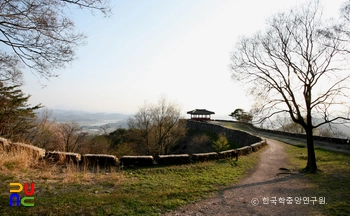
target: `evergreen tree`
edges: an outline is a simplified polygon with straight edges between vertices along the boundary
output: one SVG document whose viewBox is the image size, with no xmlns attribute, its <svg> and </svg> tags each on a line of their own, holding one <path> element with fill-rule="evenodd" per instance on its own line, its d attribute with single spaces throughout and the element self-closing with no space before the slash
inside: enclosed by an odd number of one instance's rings
<svg viewBox="0 0 350 216">
<path fill-rule="evenodd" d="M 31 107 L 27 102 L 31 95 L 25 95 L 21 90 L 19 85 L 9 86 L 2 82 L 0 82 L 0 136 L 15 141 L 22 139 L 25 134 L 29 132 L 35 125 L 35 110 L 41 108 L 41 104 Z"/>
</svg>

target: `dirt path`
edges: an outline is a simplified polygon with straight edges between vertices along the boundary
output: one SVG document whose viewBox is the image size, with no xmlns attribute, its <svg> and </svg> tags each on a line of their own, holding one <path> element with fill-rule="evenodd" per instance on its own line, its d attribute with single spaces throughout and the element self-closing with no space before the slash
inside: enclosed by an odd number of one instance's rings
<svg viewBox="0 0 350 216">
<path fill-rule="evenodd" d="M 200 201 L 200 202 L 183 207 L 175 211 L 170 212 L 164 215 L 286 215 L 321 215 L 315 207 L 320 204 L 315 203 L 315 205 L 302 203 L 297 205 L 295 202 L 295 197 L 312 197 L 312 194 L 307 194 L 305 190 L 308 186 L 308 181 L 303 175 L 296 173 L 291 173 L 279 168 L 284 168 L 288 167 L 286 156 L 283 145 L 277 141 L 272 140 L 268 140 L 268 147 L 262 150 L 260 162 L 250 176 L 244 179 L 236 185 L 228 188 L 226 188 L 210 199 Z M 292 204 L 281 203 L 277 200 L 281 197 L 284 198 L 290 197 L 294 198 Z M 269 198 L 268 204 L 263 204 L 263 197 Z M 271 202 L 272 197 L 276 197 L 277 201 L 276 205 Z"/>
</svg>

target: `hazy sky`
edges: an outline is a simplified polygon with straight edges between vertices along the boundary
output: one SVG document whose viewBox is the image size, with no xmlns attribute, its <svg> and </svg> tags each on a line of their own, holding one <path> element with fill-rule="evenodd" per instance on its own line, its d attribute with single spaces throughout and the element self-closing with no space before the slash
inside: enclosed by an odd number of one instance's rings
<svg viewBox="0 0 350 216">
<path fill-rule="evenodd" d="M 226 116 L 236 108 L 242 108 L 249 110 L 252 103 L 252 98 L 247 97 L 241 85 L 231 81 L 229 68 L 230 60 L 230 55 L 239 36 L 250 35 L 265 27 L 266 19 L 276 12 L 286 9 L 304 1 L 288 0 L 147 0 L 126 0 L 116 1 L 112 0 L 113 8 L 113 17 L 107 18 L 98 15 L 93 17 L 89 11 L 74 11 L 73 18 L 79 31 L 88 35 L 87 44 L 79 48 L 77 55 L 78 59 L 69 67 L 61 71 L 59 78 L 53 78 L 49 81 L 45 80 L 39 80 L 48 87 L 42 88 L 36 77 L 29 73 L 25 75 L 25 85 L 22 91 L 32 95 L 30 101 L 32 105 L 40 103 L 51 109 L 58 108 L 90 111 L 117 112 L 133 115 L 144 102 L 156 102 L 161 93 L 167 95 L 169 99 L 182 105 L 184 115 L 190 110 L 197 108 L 204 108 L 216 112 L 215 117 Z M 328 2 L 324 0 L 323 4 L 327 13 L 337 13 L 343 0 L 333 0 Z"/>
</svg>

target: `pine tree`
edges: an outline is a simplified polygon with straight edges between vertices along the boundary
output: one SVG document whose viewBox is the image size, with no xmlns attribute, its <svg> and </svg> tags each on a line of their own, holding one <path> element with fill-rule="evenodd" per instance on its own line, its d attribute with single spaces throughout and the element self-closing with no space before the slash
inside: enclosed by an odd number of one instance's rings
<svg viewBox="0 0 350 216">
<path fill-rule="evenodd" d="M 219 134 L 219 136 L 217 140 L 213 143 L 213 148 L 214 146 L 215 150 L 219 152 L 220 151 L 228 150 L 230 147 L 229 143 L 227 139 L 223 134 Z"/>
<path fill-rule="evenodd" d="M 15 141 L 21 140 L 26 133 L 35 126 L 35 110 L 36 110 L 42 107 L 41 104 L 32 107 L 27 103 L 31 95 L 25 95 L 20 88 L 20 85 L 8 86 L 0 81 L 0 136 Z"/>
</svg>

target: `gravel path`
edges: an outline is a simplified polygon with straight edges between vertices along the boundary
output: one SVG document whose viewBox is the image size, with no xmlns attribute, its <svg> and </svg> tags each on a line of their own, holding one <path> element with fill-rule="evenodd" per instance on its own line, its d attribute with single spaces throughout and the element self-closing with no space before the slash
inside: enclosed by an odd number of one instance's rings
<svg viewBox="0 0 350 216">
<path fill-rule="evenodd" d="M 175 211 L 168 212 L 166 215 L 231 215 L 282 215 L 286 216 L 293 215 L 323 215 L 317 209 L 318 202 L 314 205 L 301 203 L 296 205 L 295 201 L 295 197 L 312 197 L 312 194 L 306 194 L 305 189 L 309 187 L 308 181 L 302 174 L 294 173 L 284 169 L 288 166 L 283 144 L 274 140 L 267 140 L 268 146 L 262 150 L 260 162 L 250 175 L 238 183 L 238 184 L 220 191 L 213 197 L 181 208 Z M 292 204 L 282 203 L 278 201 L 279 197 L 283 198 L 292 197 L 293 201 Z M 268 204 L 263 204 L 263 197 L 269 198 Z M 274 196 L 277 199 L 276 205 L 270 201 Z"/>
</svg>

